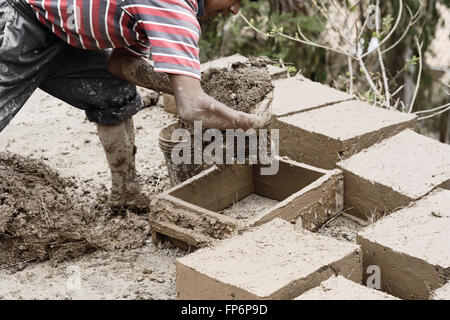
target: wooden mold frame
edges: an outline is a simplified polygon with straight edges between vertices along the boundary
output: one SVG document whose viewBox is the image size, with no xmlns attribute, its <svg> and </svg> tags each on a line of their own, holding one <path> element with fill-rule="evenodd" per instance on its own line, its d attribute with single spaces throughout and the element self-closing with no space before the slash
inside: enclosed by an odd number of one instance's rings
<svg viewBox="0 0 450 320">
<path fill-rule="evenodd" d="M 260 175 L 261 165 L 230 165 L 214 166 L 161 194 L 152 200 L 151 207 L 151 221 L 153 229 L 153 238 L 156 242 L 166 238 L 176 245 L 188 249 L 192 249 L 208 246 L 216 240 L 225 238 L 254 226 L 258 226 L 278 217 L 301 226 L 308 230 L 315 230 L 343 210 L 343 192 L 344 188 L 343 175 L 340 170 L 326 170 L 289 160 L 277 157 L 279 164 L 279 172 L 275 175 Z M 253 193 L 279 201 L 276 205 L 261 212 L 244 223 L 232 217 L 224 215 L 219 212 Z"/>
</svg>

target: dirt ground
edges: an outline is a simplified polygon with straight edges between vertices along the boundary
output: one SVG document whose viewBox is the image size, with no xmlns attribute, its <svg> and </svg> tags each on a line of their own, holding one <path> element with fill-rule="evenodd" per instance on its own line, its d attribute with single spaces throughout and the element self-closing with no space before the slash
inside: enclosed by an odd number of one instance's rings
<svg viewBox="0 0 450 320">
<path fill-rule="evenodd" d="M 276 205 L 279 201 L 264 197 L 257 194 L 251 194 L 230 206 L 221 211 L 222 214 L 232 217 L 241 221 L 245 222 L 249 220 L 259 214 L 263 211 L 268 209 Z"/>
<path fill-rule="evenodd" d="M 61 262 L 54 259 L 49 261 L 0 265 L 0 299 L 77 299 L 81 298 L 104 299 L 175 299 L 175 273 L 174 260 L 186 254 L 176 249 L 158 248 L 149 237 L 142 240 L 143 247 L 106 251 L 102 248 L 76 258 Z M 34 159 L 40 159 L 50 168 L 57 171 L 62 178 L 69 178 L 82 194 L 91 199 L 98 193 L 106 192 L 109 187 L 109 174 L 105 157 L 96 133 L 95 126 L 87 121 L 83 112 L 67 105 L 41 91 L 37 91 L 7 128 L 0 135 L 0 152 L 6 151 Z M 137 167 L 145 186 L 145 190 L 150 196 L 170 187 L 162 153 L 158 146 L 158 133 L 163 126 L 174 121 L 174 116 L 167 114 L 160 106 L 143 109 L 135 118 L 137 152 Z M 322 229 L 320 233 L 343 240 L 353 241 L 357 231 L 363 228 L 344 217 L 339 217 Z"/>
<path fill-rule="evenodd" d="M 331 220 L 323 226 L 316 231 L 322 235 L 334 238 L 341 241 L 348 242 L 356 242 L 356 236 L 358 232 L 362 230 L 364 226 L 355 221 L 345 216 L 341 215 L 336 218 Z"/>
<path fill-rule="evenodd" d="M 54 260 L 38 263 L 20 263 L 8 268 L 4 265 L 0 265 L 0 298 L 11 299 L 60 299 L 81 297 L 109 299 L 122 298 L 133 299 L 137 298 L 170 299 L 175 297 L 174 278 L 175 269 L 173 263 L 178 255 L 183 254 L 175 250 L 158 249 L 146 238 L 142 248 L 105 252 L 101 250 L 69 261 L 58 263 Z M 40 159 L 52 169 L 56 169 L 62 178 L 70 178 L 86 196 L 90 197 L 97 192 L 102 191 L 106 192 L 109 187 L 109 173 L 104 153 L 96 133 L 95 125 L 87 121 L 83 111 L 78 110 L 40 91 L 36 91 L 32 97 L 4 131 L 0 135 L 0 152 L 6 151 L 35 159 Z M 168 123 L 173 122 L 174 118 L 159 107 L 150 107 L 143 110 L 135 117 L 137 153 L 137 168 L 141 176 L 147 193 L 151 195 L 170 187 L 163 156 L 159 150 L 157 137 L 161 128 Z M 81 290 L 68 290 L 67 282 L 70 278 L 70 270 L 79 268 L 81 276 Z"/>
</svg>

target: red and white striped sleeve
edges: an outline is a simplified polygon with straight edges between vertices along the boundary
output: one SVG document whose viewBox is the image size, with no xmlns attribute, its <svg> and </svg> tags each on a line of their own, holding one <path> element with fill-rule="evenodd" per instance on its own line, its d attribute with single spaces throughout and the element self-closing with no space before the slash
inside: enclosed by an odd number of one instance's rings
<svg viewBox="0 0 450 320">
<path fill-rule="evenodd" d="M 122 7 L 123 10 L 138 21 L 139 29 L 147 36 L 151 46 L 151 53 L 154 64 L 155 71 L 176 74 L 186 75 L 200 79 L 200 72 L 199 49 L 198 43 L 201 31 L 201 29 L 196 17 L 195 8 L 189 4 L 190 0 L 126 0 Z M 131 46 L 129 49 L 137 54 L 145 54 L 145 48 L 139 48 Z"/>
</svg>

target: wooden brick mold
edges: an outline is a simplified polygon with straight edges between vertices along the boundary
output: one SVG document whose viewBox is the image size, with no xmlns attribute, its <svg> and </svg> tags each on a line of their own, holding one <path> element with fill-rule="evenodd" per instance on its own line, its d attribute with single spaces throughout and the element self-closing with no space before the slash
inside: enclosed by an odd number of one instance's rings
<svg viewBox="0 0 450 320">
<path fill-rule="evenodd" d="M 371 265 L 375 265 L 380 268 L 381 276 L 381 289 L 395 296 L 405 299 L 429 299 L 432 291 L 441 287 L 450 280 L 450 190 L 439 189 L 408 207 L 395 212 L 368 227 L 357 235 L 357 243 L 362 247 L 364 270 Z"/>
<path fill-rule="evenodd" d="M 289 157 L 294 160 L 327 169 L 334 169 L 338 161 L 348 158 L 356 153 L 398 133 L 407 128 L 417 129 L 417 116 L 380 108 L 358 101 L 348 101 L 309 111 L 281 117 L 273 121 L 272 127 L 280 130 L 280 155 Z"/>
<path fill-rule="evenodd" d="M 345 160 L 338 163 L 338 167 L 343 170 L 345 179 L 345 208 L 353 208 L 348 212 L 365 220 L 373 220 L 383 215 L 388 214 L 399 208 L 409 205 L 412 201 L 417 200 L 428 194 L 437 187 L 450 188 L 450 146 L 439 142 L 410 130 L 406 130 L 375 145 Z"/>
<path fill-rule="evenodd" d="M 308 290 L 315 287 L 332 276 L 339 274 L 361 284 L 362 276 L 362 265 L 360 248 L 355 244 L 343 242 L 316 234 L 300 228 L 280 219 L 275 219 L 268 223 L 220 242 L 215 246 L 201 249 L 176 261 L 176 291 L 179 299 L 212 299 L 216 300 L 231 299 L 238 300 L 249 299 L 253 300 L 264 299 L 293 299 Z"/>
<path fill-rule="evenodd" d="M 237 165 L 213 166 L 194 177 L 158 196 L 151 203 L 151 218 L 156 239 L 161 235 L 174 239 L 177 245 L 196 248 L 207 246 L 215 239 L 224 239 L 239 231 L 255 225 L 260 225 L 278 217 L 297 224 L 308 230 L 313 230 L 319 227 L 343 209 L 343 176 L 341 171 L 337 170 L 328 171 L 292 161 L 278 158 L 279 164 L 278 174 L 272 175 L 261 175 L 261 167 L 257 165 Z M 244 223 L 219 212 L 253 193 L 279 201 L 275 206 L 259 212 Z"/>
</svg>

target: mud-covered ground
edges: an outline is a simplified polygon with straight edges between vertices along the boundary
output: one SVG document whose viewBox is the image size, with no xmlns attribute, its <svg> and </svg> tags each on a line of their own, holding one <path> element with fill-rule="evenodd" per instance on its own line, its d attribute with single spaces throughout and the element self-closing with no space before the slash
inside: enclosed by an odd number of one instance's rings
<svg viewBox="0 0 450 320">
<path fill-rule="evenodd" d="M 101 201 L 109 185 L 109 173 L 105 157 L 96 133 L 95 126 L 87 121 L 83 112 L 69 106 L 47 95 L 41 91 L 37 91 L 7 128 L 0 135 L 0 152 L 10 152 L 20 156 L 1 154 L 2 178 L 0 185 L 0 212 L 3 219 L 0 223 L 0 228 L 7 229 L 12 240 L 2 241 L 3 251 L 0 255 L 4 261 L 0 265 L 0 299 L 172 299 L 176 298 L 174 261 L 185 253 L 175 249 L 158 248 L 151 241 L 144 216 L 128 213 L 125 217 L 112 215 Z M 137 168 L 141 176 L 146 193 L 150 196 L 169 188 L 169 182 L 163 156 L 158 146 L 158 133 L 163 126 L 174 121 L 174 117 L 168 114 L 160 106 L 143 109 L 135 118 L 137 152 Z M 322 230 L 323 234 L 351 241 L 360 227 L 340 216 Z M 32 242 L 38 236 L 36 226 L 46 234 L 46 244 Z M 18 262 L 18 258 L 25 261 L 40 255 L 48 261 Z M 23 239 L 27 241 L 6 250 L 5 244 L 14 245 L 14 239 Z M 23 177 L 20 181 L 7 181 L 11 175 Z M 1 212 L 12 207 L 19 213 Z M 29 159 L 37 159 L 47 166 L 36 166 L 37 162 Z M 20 245 L 29 243 L 24 248 L 35 248 L 32 250 L 22 250 Z M 21 196 L 10 197 L 11 190 Z M 24 218 L 31 212 L 31 221 Z M 64 247 L 60 243 L 70 243 Z"/>
<path fill-rule="evenodd" d="M 316 231 L 322 235 L 334 238 L 341 241 L 348 242 L 356 242 L 356 237 L 357 233 L 363 229 L 364 225 L 359 223 L 345 215 L 341 215 L 331 220 Z"/>
<path fill-rule="evenodd" d="M 264 197 L 257 194 L 251 194 L 230 206 L 221 211 L 221 213 L 227 216 L 232 217 L 242 222 L 246 222 L 255 217 L 262 212 L 271 208 L 275 206 L 279 201 Z"/>
<path fill-rule="evenodd" d="M 83 112 L 67 105 L 41 91 L 37 91 L 4 131 L 0 133 L 0 152 L 10 152 L 29 159 L 3 154 L 0 162 L 2 179 L 17 175 L 23 177 L 21 181 L 9 181 L 1 179 L 0 187 L 0 212 L 3 218 L 0 222 L 0 228 L 10 228 L 8 235 L 16 234 L 8 241 L 1 241 L 0 260 L 0 299 L 82 298 L 136 298 L 175 299 L 174 277 L 175 273 L 173 262 L 183 252 L 157 248 L 148 237 L 148 225 L 142 216 L 129 213 L 124 217 L 112 215 L 102 203 L 102 198 L 109 187 L 109 173 L 104 153 L 97 136 L 95 126 L 87 121 Z M 137 168 L 142 178 L 144 189 L 149 196 L 168 188 L 169 184 L 163 156 L 158 147 L 158 133 L 163 126 L 175 120 L 160 107 L 151 107 L 143 110 L 135 117 L 137 153 Z M 6 247 L 26 234 L 30 236 L 25 246 Z M 44 230 L 48 246 L 35 242 L 38 230 Z M 86 240 L 86 236 L 91 232 L 106 235 L 105 239 Z M 22 263 L 40 255 L 49 261 Z M 81 281 L 80 286 L 70 284 L 78 271 Z M 4 210 L 12 207 L 21 213 L 13 217 Z M 30 159 L 36 159 L 49 166 L 36 168 L 36 162 Z M 58 260 L 77 256 L 95 249 L 94 253 L 87 253 L 79 257 L 60 262 Z M 11 197 L 7 190 L 18 192 L 19 196 Z M 23 219 L 29 212 L 35 219 Z M 9 164 L 5 167 L 5 161 L 10 156 Z M 57 246 L 62 243 L 70 243 L 65 246 Z M 29 247 L 35 250 L 21 250 Z M 49 203 L 57 207 L 47 207 Z M 112 250 L 114 246 L 121 249 Z M 32 195 L 26 198 L 25 193 Z"/>
<path fill-rule="evenodd" d="M 134 213 L 126 209 L 119 212 L 113 211 L 105 204 L 107 196 L 106 192 L 90 190 L 78 185 L 73 179 L 61 178 L 58 173 L 38 160 L 7 153 L 0 153 L 0 265 L 6 265 L 26 261 L 39 261 L 50 260 L 61 261 L 78 257 L 86 253 L 101 249 L 108 251 L 119 249 L 131 249 L 141 247 L 145 242 L 151 231 L 145 212 Z"/>
</svg>

